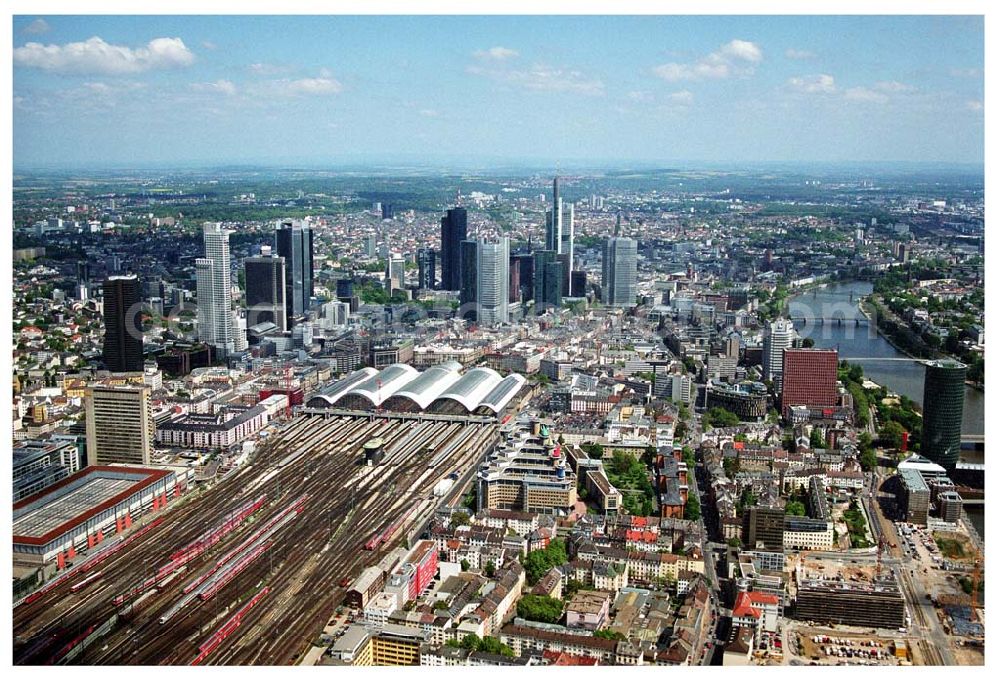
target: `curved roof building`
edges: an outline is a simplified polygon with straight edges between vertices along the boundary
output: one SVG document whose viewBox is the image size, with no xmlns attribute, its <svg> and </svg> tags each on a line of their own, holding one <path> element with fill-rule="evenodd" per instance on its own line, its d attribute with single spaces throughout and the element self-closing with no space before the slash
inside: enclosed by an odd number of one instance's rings
<svg viewBox="0 0 1000 679">
<path fill-rule="evenodd" d="M 527 382 L 523 376 L 514 373 L 503 379 L 495 370 L 487 368 L 475 368 L 462 375 L 460 363 L 451 361 L 432 367 L 421 373 L 407 364 L 393 364 L 380 371 L 369 368 L 360 369 L 326 387 L 308 400 L 307 408 L 329 408 L 336 407 L 365 410 L 380 407 L 396 411 L 466 414 L 473 413 L 484 415 L 500 413 Z"/>
</svg>

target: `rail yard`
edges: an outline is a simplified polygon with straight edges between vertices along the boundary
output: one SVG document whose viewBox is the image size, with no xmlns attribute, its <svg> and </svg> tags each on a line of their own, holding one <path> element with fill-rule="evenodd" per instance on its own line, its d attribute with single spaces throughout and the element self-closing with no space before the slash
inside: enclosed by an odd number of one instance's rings
<svg viewBox="0 0 1000 679">
<path fill-rule="evenodd" d="M 14 658 L 18 664 L 294 664 L 320 633 L 344 598 L 344 582 L 381 558 L 385 551 L 408 541 L 442 501 L 431 492 L 441 478 L 467 473 L 498 440 L 497 422 L 488 418 L 334 412 L 300 414 L 248 463 L 207 489 L 191 490 L 164 513 L 147 514 L 121 545 L 81 556 L 63 578 L 17 604 L 13 612 Z M 378 464 L 366 466 L 363 444 L 380 438 L 384 453 Z"/>
</svg>

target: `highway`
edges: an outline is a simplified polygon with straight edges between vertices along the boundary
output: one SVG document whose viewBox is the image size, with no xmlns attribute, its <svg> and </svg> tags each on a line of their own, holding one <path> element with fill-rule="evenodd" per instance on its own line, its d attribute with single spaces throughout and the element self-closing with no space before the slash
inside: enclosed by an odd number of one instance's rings
<svg viewBox="0 0 1000 679">
<path fill-rule="evenodd" d="M 293 664 L 325 627 L 346 592 L 338 584 L 344 576 L 353 577 L 401 542 L 434 511 L 437 501 L 431 491 L 437 480 L 475 465 L 497 440 L 496 423 L 385 418 L 367 415 L 299 416 L 256 454 L 252 461 L 212 487 L 158 515 L 163 523 L 99 565 L 101 577 L 75 593 L 69 589 L 89 575 L 82 573 L 68 578 L 41 598 L 14 609 L 14 659 L 19 665 L 58 662 L 72 645 L 86 638 L 88 631 L 112 620 L 108 635 L 90 640 L 72 662 L 87 664 L 189 664 L 201 655 L 199 649 L 238 609 L 267 586 L 267 593 L 244 615 L 237 628 L 201 660 L 201 664 Z M 172 563 L 172 556 L 223 524 L 235 511 L 266 494 L 264 505 L 213 545 L 187 562 L 183 572 L 167 582 L 156 581 L 163 591 L 140 586 Z M 377 467 L 363 466 L 361 445 L 377 437 L 384 441 L 385 457 Z M 408 519 L 376 552 L 362 549 L 372 535 L 404 516 Z M 198 598 L 197 581 L 225 580 L 213 597 Z M 234 555 L 222 566 L 216 566 L 224 555 Z M 289 508 L 299 499 L 301 513 Z M 274 521 L 275 529 L 263 532 Z"/>
</svg>

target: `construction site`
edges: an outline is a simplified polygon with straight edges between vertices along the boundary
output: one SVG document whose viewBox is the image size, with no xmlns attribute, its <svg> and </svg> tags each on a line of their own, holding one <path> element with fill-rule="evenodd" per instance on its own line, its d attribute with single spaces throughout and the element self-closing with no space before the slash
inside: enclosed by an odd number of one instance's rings
<svg viewBox="0 0 1000 679">
<path fill-rule="evenodd" d="M 345 596 L 345 584 L 396 547 L 412 545 L 440 504 L 457 502 L 480 460 L 498 441 L 496 417 L 357 412 L 327 409 L 302 411 L 248 462 L 209 487 L 187 488 L 158 513 L 136 516 L 135 524 L 121 536 L 75 555 L 58 577 L 16 603 L 13 613 L 14 659 L 15 664 L 295 664 L 330 622 Z"/>
</svg>

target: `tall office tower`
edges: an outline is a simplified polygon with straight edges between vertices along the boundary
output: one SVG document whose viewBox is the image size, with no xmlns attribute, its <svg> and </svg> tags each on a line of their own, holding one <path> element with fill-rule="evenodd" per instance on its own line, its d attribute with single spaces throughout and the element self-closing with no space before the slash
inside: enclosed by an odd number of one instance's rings
<svg viewBox="0 0 1000 679">
<path fill-rule="evenodd" d="M 534 285 L 534 297 L 536 314 L 540 315 L 550 308 L 558 308 L 562 305 L 563 265 L 559 260 L 556 253 L 551 250 L 539 250 L 535 252 L 533 281 Z"/>
<path fill-rule="evenodd" d="M 511 255 L 509 259 L 508 271 L 509 279 L 508 283 L 509 291 L 509 303 L 519 302 L 521 298 L 520 268 L 521 260 L 515 255 Z"/>
<path fill-rule="evenodd" d="M 493 325 L 509 322 L 509 238 L 503 237 L 497 242 L 480 241 L 478 245 L 477 276 L 477 319 L 480 324 Z"/>
<path fill-rule="evenodd" d="M 463 308 L 462 318 L 472 321 L 477 321 L 477 316 L 475 307 L 478 301 L 478 269 L 479 241 L 466 239 L 461 242 L 459 251 L 460 271 L 460 303 Z"/>
<path fill-rule="evenodd" d="M 778 381 L 781 376 L 783 364 L 783 351 L 792 347 L 796 333 L 791 320 L 780 318 L 765 327 L 762 364 L 764 379 Z"/>
<path fill-rule="evenodd" d="M 305 316 L 309 310 L 313 293 L 313 230 L 302 220 L 286 220 L 281 222 L 276 232 L 277 254 L 285 259 L 285 288 L 286 317 L 289 326 L 294 325 L 294 319 Z"/>
<path fill-rule="evenodd" d="M 461 245 L 467 238 L 467 213 L 465 208 L 457 207 L 448 210 L 446 216 L 442 217 L 441 224 L 441 248 L 440 252 L 441 266 L 441 290 L 457 291 L 462 289 Z"/>
<path fill-rule="evenodd" d="M 583 270 L 577 270 L 572 272 L 571 277 L 571 296 L 574 297 L 581 298 L 586 296 L 587 280 L 587 272 Z"/>
<path fill-rule="evenodd" d="M 603 250 L 602 273 L 602 292 L 605 305 L 613 307 L 630 308 L 635 306 L 637 293 L 637 241 L 631 238 L 620 236 L 620 226 L 616 226 L 615 235 L 606 239 Z"/>
<path fill-rule="evenodd" d="M 229 241 L 230 231 L 223 229 L 220 223 L 205 223 L 204 229 L 205 257 L 196 260 L 197 297 L 198 311 L 198 340 L 216 348 L 217 352 L 225 356 L 235 350 L 233 321 Z"/>
<path fill-rule="evenodd" d="M 418 275 L 418 288 L 429 290 L 434 288 L 436 283 L 436 253 L 434 249 L 425 247 L 418 249 L 417 253 Z"/>
<path fill-rule="evenodd" d="M 391 204 L 383 203 L 381 206 L 381 218 L 384 220 L 389 220 L 393 219 L 394 215 L 393 205 Z"/>
<path fill-rule="evenodd" d="M 533 253 L 523 253 L 512 256 L 512 259 L 518 260 L 519 264 L 518 268 L 520 283 L 520 298 L 522 302 L 532 300 L 534 295 L 534 265 L 535 261 Z"/>
<path fill-rule="evenodd" d="M 385 290 L 391 294 L 393 290 L 404 290 L 404 281 L 405 261 L 401 254 L 397 253 L 392 253 L 387 260 L 387 264 L 385 278 Z"/>
<path fill-rule="evenodd" d="M 807 348 L 790 348 L 783 351 L 781 403 L 783 416 L 789 417 L 789 409 L 793 406 L 822 407 L 836 405 L 838 398 L 837 377 L 838 351 L 829 349 Z"/>
<path fill-rule="evenodd" d="M 947 359 L 926 362 L 923 398 L 923 416 L 921 454 L 950 471 L 954 469 L 959 458 L 960 451 L 965 392 L 966 366 L 954 360 Z"/>
<path fill-rule="evenodd" d="M 558 254 L 566 256 L 564 261 L 565 267 L 564 275 L 567 281 L 575 265 L 574 256 L 574 205 L 570 203 L 567 210 L 559 194 L 558 176 L 553 179 L 553 204 L 552 209 L 546 213 L 546 236 L 545 249 L 554 251 Z"/>
<path fill-rule="evenodd" d="M 89 297 L 90 269 L 90 264 L 86 261 L 79 261 L 77 264 L 77 283 L 76 287 L 77 297 L 80 301 L 86 301 Z"/>
<path fill-rule="evenodd" d="M 104 465 L 112 463 L 136 464 L 145 466 L 150 464 L 155 431 L 150 397 L 151 389 L 147 386 L 92 386 L 85 391 L 86 430 L 88 463 L 92 465 Z"/>
<path fill-rule="evenodd" d="M 325 303 L 322 307 L 323 315 L 323 319 L 320 325 L 326 329 L 332 329 L 348 325 L 350 316 L 350 304 L 345 302 L 337 301 L 332 301 Z"/>
<path fill-rule="evenodd" d="M 353 279 L 349 278 L 345 278 L 336 280 L 336 296 L 338 300 L 349 302 L 351 297 L 353 296 Z"/>
<path fill-rule="evenodd" d="M 261 256 L 259 257 L 249 257 L 244 260 L 246 288 L 247 326 L 251 327 L 260 323 L 273 322 L 282 332 L 288 329 L 285 290 L 285 258 L 275 256 Z"/>
<path fill-rule="evenodd" d="M 377 240 L 375 235 L 370 235 L 366 237 L 365 246 L 365 255 L 368 257 L 375 257 L 377 253 Z"/>
<path fill-rule="evenodd" d="M 103 346 L 103 360 L 107 369 L 113 372 L 143 372 L 143 336 L 141 324 L 141 298 L 139 281 L 135 275 L 115 275 L 107 278 L 104 283 L 104 314 L 105 332 Z"/>
</svg>

